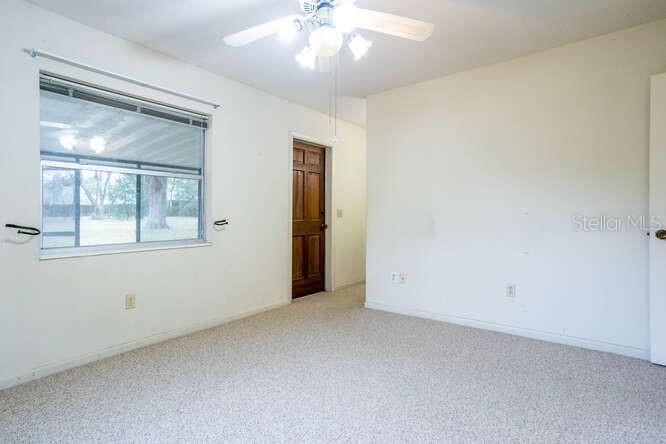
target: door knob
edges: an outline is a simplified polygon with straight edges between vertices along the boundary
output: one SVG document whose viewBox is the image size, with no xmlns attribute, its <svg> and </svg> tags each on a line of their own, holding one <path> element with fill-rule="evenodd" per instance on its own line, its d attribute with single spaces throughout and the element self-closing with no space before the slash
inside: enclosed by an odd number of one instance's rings
<svg viewBox="0 0 666 444">
<path fill-rule="evenodd" d="M 656 237 L 661 240 L 666 240 L 666 230 L 658 230 L 656 233 Z"/>
<path fill-rule="evenodd" d="M 323 231 L 328 229 L 328 225 L 326 224 L 322 224 L 321 226 L 321 230 Z M 666 235 L 666 230 L 665 232 L 665 237 Z"/>
</svg>

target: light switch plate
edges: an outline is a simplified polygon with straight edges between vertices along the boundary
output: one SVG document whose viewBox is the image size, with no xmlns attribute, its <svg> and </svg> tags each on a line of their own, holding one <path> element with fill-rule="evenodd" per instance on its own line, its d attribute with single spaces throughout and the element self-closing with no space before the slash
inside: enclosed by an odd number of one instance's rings
<svg viewBox="0 0 666 444">
<path fill-rule="evenodd" d="M 127 294 L 125 297 L 125 306 L 126 310 L 135 309 L 136 307 L 136 295 L 134 294 Z"/>
</svg>

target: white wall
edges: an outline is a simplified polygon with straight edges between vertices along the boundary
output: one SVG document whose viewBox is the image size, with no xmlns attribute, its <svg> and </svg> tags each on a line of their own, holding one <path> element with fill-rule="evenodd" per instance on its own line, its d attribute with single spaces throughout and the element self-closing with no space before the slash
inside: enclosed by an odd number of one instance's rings
<svg viewBox="0 0 666 444">
<path fill-rule="evenodd" d="M 594 216 L 604 213 L 616 217 L 648 215 L 648 152 L 650 75 L 666 71 L 666 21 L 662 21 L 503 63 L 372 96 L 368 100 L 368 306 L 647 358 L 648 339 L 647 236 L 638 230 L 619 232 L 573 232 L 571 218 L 575 214 Z M 390 283 L 390 272 L 407 272 L 406 285 Z M 507 283 L 519 284 L 517 299 L 504 297 Z"/>
<path fill-rule="evenodd" d="M 14 232 L 0 228 L 0 385 L 17 383 L 20 377 L 45 374 L 59 368 L 216 323 L 289 301 L 291 276 L 289 226 L 290 132 L 294 131 L 326 143 L 333 139 L 328 117 L 92 29 L 18 0 L 3 0 L 0 20 L 0 130 L 4 138 L 0 151 L 0 221 L 40 226 L 40 196 L 38 70 L 43 69 L 146 97 L 212 113 L 209 215 L 214 218 L 231 217 L 232 223 L 227 231 L 213 234 L 211 247 L 92 257 L 39 261 L 39 240 L 16 245 Z M 334 286 L 339 286 L 364 280 L 365 186 L 365 130 L 342 121 L 338 126 L 340 143 L 334 147 L 333 208 L 345 208 L 345 219 L 336 220 L 334 228 Z M 40 59 L 32 59 L 21 50 L 32 46 L 171 88 L 218 101 L 224 106 L 213 113 L 211 108 Z M 125 293 L 137 292 L 137 311 L 122 310 Z"/>
</svg>

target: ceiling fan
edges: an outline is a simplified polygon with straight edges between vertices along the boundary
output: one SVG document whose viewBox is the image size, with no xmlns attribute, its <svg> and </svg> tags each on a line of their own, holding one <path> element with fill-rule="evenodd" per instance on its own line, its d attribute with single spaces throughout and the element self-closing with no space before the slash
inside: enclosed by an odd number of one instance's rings
<svg viewBox="0 0 666 444">
<path fill-rule="evenodd" d="M 359 34 L 355 29 L 362 29 L 422 42 L 429 38 L 435 29 L 433 24 L 400 16 L 360 8 L 355 5 L 355 0 L 299 0 L 303 15 L 289 15 L 236 33 L 223 38 L 226 44 L 233 47 L 239 47 L 273 35 L 278 35 L 285 40 L 290 40 L 299 32 L 307 32 L 309 44 L 295 58 L 305 68 L 315 69 L 317 57 L 331 57 L 337 55 L 346 39 L 355 60 L 363 58 L 373 43 Z"/>
</svg>

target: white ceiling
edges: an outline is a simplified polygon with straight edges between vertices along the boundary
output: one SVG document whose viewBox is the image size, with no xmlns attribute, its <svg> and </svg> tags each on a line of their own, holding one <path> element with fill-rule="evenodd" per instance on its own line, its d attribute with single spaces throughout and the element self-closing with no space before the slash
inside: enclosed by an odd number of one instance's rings
<svg viewBox="0 0 666 444">
<path fill-rule="evenodd" d="M 363 34 L 374 42 L 368 58 L 355 63 L 345 48 L 341 58 L 342 97 L 340 116 L 346 120 L 365 126 L 365 97 L 370 94 L 509 59 L 666 17 L 666 0 L 356 0 L 359 6 L 429 21 L 436 25 L 435 33 L 426 43 L 419 43 L 368 32 Z M 227 48 L 222 41 L 223 36 L 253 25 L 299 11 L 299 2 L 294 0 L 30 0 L 35 4 L 93 27 L 135 42 L 233 79 L 323 112 L 329 112 L 330 82 L 329 74 L 301 69 L 292 58 L 305 44 L 304 36 L 288 45 L 273 37 L 242 48 Z"/>
</svg>

